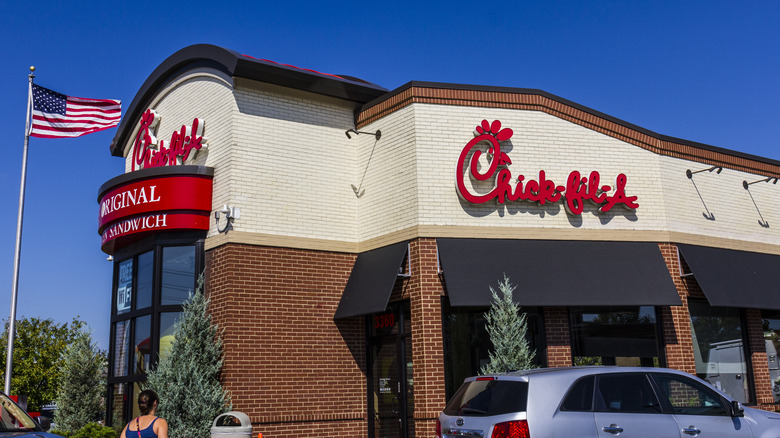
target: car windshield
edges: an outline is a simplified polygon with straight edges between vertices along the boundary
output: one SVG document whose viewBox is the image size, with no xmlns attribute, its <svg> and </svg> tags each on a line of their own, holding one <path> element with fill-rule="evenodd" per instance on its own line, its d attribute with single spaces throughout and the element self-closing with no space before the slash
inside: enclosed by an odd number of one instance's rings
<svg viewBox="0 0 780 438">
<path fill-rule="evenodd" d="M 464 383 L 445 408 L 443 412 L 447 415 L 472 416 L 488 416 L 505 414 L 515 412 L 522 412 L 526 410 L 528 387 L 528 382 L 505 380 L 494 380 L 477 380 Z"/>
<path fill-rule="evenodd" d="M 14 403 L 10 398 L 3 394 L 0 394 L 0 402 L 2 405 L 2 410 L 0 413 L 0 431 L 6 432 L 9 431 L 24 431 L 39 430 L 37 423 L 25 412 Z"/>
</svg>

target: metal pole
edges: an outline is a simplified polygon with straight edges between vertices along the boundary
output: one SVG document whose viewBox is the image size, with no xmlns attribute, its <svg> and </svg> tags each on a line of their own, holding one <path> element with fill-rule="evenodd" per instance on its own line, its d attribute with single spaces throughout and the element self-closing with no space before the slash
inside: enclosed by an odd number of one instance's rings
<svg viewBox="0 0 780 438">
<path fill-rule="evenodd" d="M 11 305 L 9 321 L 7 357 L 6 361 L 5 382 L 4 392 L 10 395 L 11 384 L 12 362 L 15 334 L 15 327 L 20 259 L 24 204 L 26 181 L 26 173 L 28 150 L 30 127 L 30 119 L 32 108 L 32 84 L 35 76 L 33 73 L 36 67 L 32 66 L 30 68 L 28 91 L 28 99 L 22 165 L 18 211 L 14 266 L 13 275 L 13 284 Z"/>
</svg>

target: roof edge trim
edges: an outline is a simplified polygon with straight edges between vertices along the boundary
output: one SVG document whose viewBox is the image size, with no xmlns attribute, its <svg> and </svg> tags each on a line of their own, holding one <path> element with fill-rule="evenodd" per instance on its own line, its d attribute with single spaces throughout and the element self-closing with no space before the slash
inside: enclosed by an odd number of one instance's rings
<svg viewBox="0 0 780 438">
<path fill-rule="evenodd" d="M 122 156 L 122 145 L 127 144 L 135 123 L 146 109 L 153 96 L 172 79 L 195 68 L 207 67 L 217 69 L 232 77 L 241 77 L 280 85 L 347 100 L 362 104 L 387 93 L 386 89 L 375 84 L 352 77 L 328 74 L 240 54 L 232 50 L 209 44 L 196 44 L 182 49 L 165 59 L 151 74 L 142 85 L 125 112 L 110 146 L 110 153 L 114 156 Z"/>
<path fill-rule="evenodd" d="M 659 154 L 719 165 L 761 175 L 780 176 L 780 161 L 755 155 L 660 134 L 590 108 L 538 89 L 504 87 L 418 81 L 411 81 L 363 105 L 358 111 L 356 117 L 356 126 L 360 128 L 412 103 L 434 103 L 465 106 L 470 103 L 474 106 L 480 106 L 481 99 L 472 95 L 467 98 L 460 96 L 448 96 L 459 92 L 492 93 L 529 96 L 502 102 L 490 101 L 492 107 L 532 107 L 652 151 Z M 569 108 L 571 113 L 580 113 L 578 117 L 568 114 L 564 108 Z M 419 92 L 426 89 L 436 91 L 431 94 Z M 613 125 L 613 130 L 604 125 Z M 750 163 L 760 163 L 759 167 Z"/>
</svg>

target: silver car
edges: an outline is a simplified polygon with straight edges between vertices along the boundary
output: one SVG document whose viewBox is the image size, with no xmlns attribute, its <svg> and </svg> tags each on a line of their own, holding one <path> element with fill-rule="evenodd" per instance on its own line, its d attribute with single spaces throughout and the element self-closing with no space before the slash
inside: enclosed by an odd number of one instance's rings
<svg viewBox="0 0 780 438">
<path fill-rule="evenodd" d="M 437 424 L 437 438 L 471 437 L 476 438 L 660 438 L 780 437 L 780 414 L 744 407 L 702 380 L 681 371 L 660 368 L 590 367 L 572 367 L 529 370 L 467 378 L 440 415 Z"/>
</svg>

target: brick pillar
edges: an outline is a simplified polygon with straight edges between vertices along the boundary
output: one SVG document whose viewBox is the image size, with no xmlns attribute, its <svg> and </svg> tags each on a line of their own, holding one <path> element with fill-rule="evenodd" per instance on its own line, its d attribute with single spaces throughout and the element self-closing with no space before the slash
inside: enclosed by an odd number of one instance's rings
<svg viewBox="0 0 780 438">
<path fill-rule="evenodd" d="M 663 341 L 667 363 L 667 367 L 687 372 L 695 375 L 696 371 L 689 310 L 688 305 L 688 297 L 692 288 L 694 288 L 695 281 L 690 277 L 681 277 L 676 245 L 669 243 L 659 243 L 659 248 L 682 301 L 682 306 L 663 306 L 661 313 L 661 320 L 663 327 Z"/>
<path fill-rule="evenodd" d="M 756 309 L 747 309 L 745 312 L 747 327 L 747 335 L 756 395 L 756 401 L 759 407 L 774 410 L 773 406 L 761 406 L 774 404 L 774 398 L 772 392 L 772 384 L 769 372 L 766 348 L 763 332 L 761 312 Z"/>
<path fill-rule="evenodd" d="M 409 286 L 409 292 L 411 303 L 412 323 L 414 406 L 415 436 L 433 436 L 435 432 L 435 421 L 445 404 L 445 395 L 441 298 L 443 294 L 443 286 L 438 272 L 436 239 L 421 238 L 410 243 L 410 254 L 412 269 L 412 275 Z"/>
<path fill-rule="evenodd" d="M 563 367 L 572 365 L 572 359 L 569 328 L 568 313 L 566 307 L 546 307 L 543 309 L 546 344 L 547 367 Z"/>
</svg>

